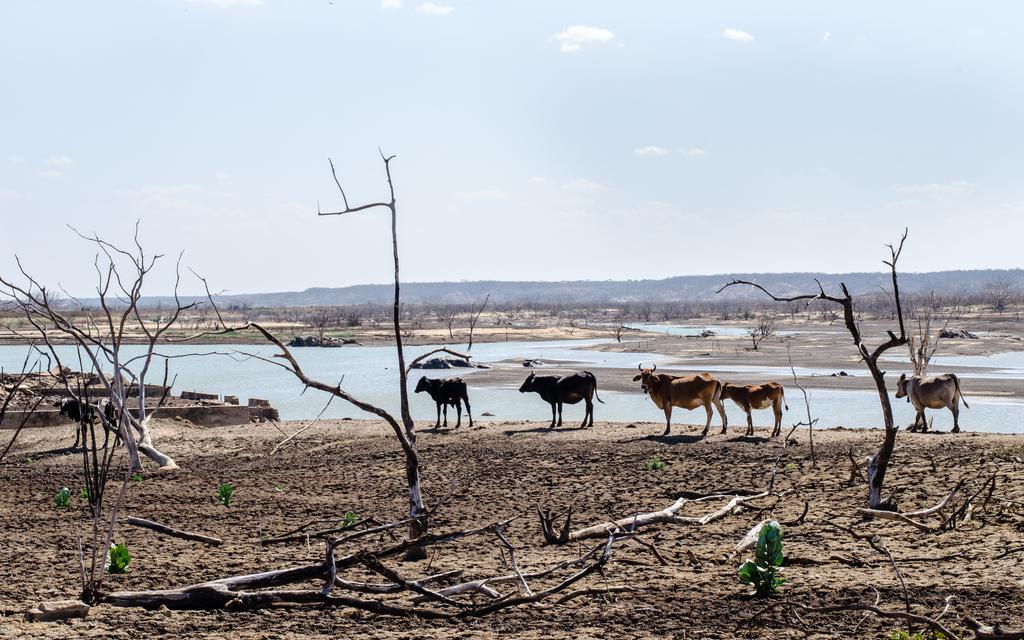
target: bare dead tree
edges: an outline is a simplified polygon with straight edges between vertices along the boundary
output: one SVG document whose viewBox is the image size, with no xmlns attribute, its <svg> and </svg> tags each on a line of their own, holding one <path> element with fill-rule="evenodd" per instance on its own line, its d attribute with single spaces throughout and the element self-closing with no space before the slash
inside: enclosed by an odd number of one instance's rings
<svg viewBox="0 0 1024 640">
<path fill-rule="evenodd" d="M 613 330 L 617 343 L 621 343 L 621 338 L 623 333 L 627 328 L 621 324 L 617 324 Z"/>
<path fill-rule="evenodd" d="M 747 334 L 751 337 L 754 351 L 758 350 L 760 344 L 775 333 L 775 318 L 773 314 L 767 313 L 763 313 L 758 315 L 756 327 Z"/>
<path fill-rule="evenodd" d="M 952 311 L 947 317 L 943 325 L 936 335 L 932 333 L 932 325 L 936 309 L 935 294 L 931 292 L 925 305 L 917 320 L 917 329 L 909 335 L 907 345 L 911 362 L 915 376 L 927 376 L 929 365 L 939 345 L 938 335 L 948 327 Z"/>
<path fill-rule="evenodd" d="M 182 311 L 196 307 L 195 303 L 182 304 L 177 293 L 180 276 L 180 255 L 176 267 L 175 295 L 176 307 L 166 318 L 151 325 L 144 320 L 139 310 L 139 303 L 148 277 L 163 255 L 147 256 L 140 242 L 136 224 L 133 250 L 125 250 L 96 236 L 85 236 L 73 229 L 83 239 L 94 244 L 98 252 L 94 265 L 97 275 L 98 321 L 87 313 L 77 317 L 65 310 L 66 304 L 59 305 L 52 291 L 33 277 L 17 262 L 24 283 L 19 284 L 0 275 L 0 294 L 8 298 L 31 326 L 36 336 L 46 347 L 53 360 L 60 364 L 60 358 L 50 338 L 52 332 L 76 345 L 87 367 L 98 380 L 103 393 L 115 408 L 117 425 L 103 425 L 118 432 L 125 441 L 133 468 L 142 468 L 137 454 L 144 454 L 165 469 L 177 468 L 175 461 L 154 446 L 149 428 L 151 413 L 145 402 L 146 381 L 156 352 L 156 344 L 167 331 L 177 323 Z M 134 331 L 146 336 L 146 347 L 141 355 L 129 357 L 122 354 L 126 336 Z M 126 403 L 130 386 L 139 388 L 139 407 L 133 415 Z M 82 312 L 87 308 L 79 300 L 72 298 Z M 67 388 L 69 395 L 80 401 L 74 390 Z"/>
<path fill-rule="evenodd" d="M 853 298 L 845 284 L 841 283 L 842 297 L 828 295 L 818 281 L 819 292 L 786 297 L 777 296 L 758 284 L 750 281 L 734 280 L 717 289 L 719 293 L 729 287 L 738 285 L 751 286 L 761 291 L 776 302 L 814 301 L 819 299 L 842 307 L 845 324 L 861 357 L 868 368 L 875 383 L 883 416 L 885 435 L 878 453 L 868 459 L 867 470 L 869 489 L 869 506 L 873 509 L 893 510 L 892 497 L 882 498 L 882 492 L 885 475 L 894 449 L 897 430 L 894 420 L 890 398 L 884 377 L 885 373 L 879 366 L 878 360 L 887 350 L 906 345 L 908 341 L 898 283 L 897 265 L 908 233 L 905 229 L 898 245 L 889 245 L 890 259 L 882 262 L 889 267 L 893 289 L 892 293 L 898 322 L 899 335 L 888 330 L 888 339 L 872 351 L 865 345 L 855 315 Z"/>
<path fill-rule="evenodd" d="M 487 294 L 479 306 L 472 305 L 469 314 L 469 338 L 467 352 L 471 351 L 473 343 L 473 337 L 476 325 L 489 300 L 489 294 Z"/>
<path fill-rule="evenodd" d="M 436 314 L 437 318 L 448 330 L 450 340 L 454 340 L 453 326 L 458 317 L 458 311 L 453 305 L 445 304 L 437 310 Z"/>
<path fill-rule="evenodd" d="M 221 329 L 212 334 L 221 334 L 239 331 L 254 330 L 281 352 L 273 359 L 251 354 L 245 354 L 283 368 L 294 376 L 306 386 L 332 395 L 384 420 L 393 430 L 405 456 L 405 472 L 408 490 L 410 539 L 415 540 L 427 535 L 429 513 L 424 504 L 421 485 L 419 461 L 416 440 L 415 424 L 411 416 L 408 393 L 408 369 L 405 359 L 403 341 L 404 330 L 401 325 L 400 268 L 397 232 L 397 210 L 395 192 L 390 163 L 395 157 L 381 154 L 389 191 L 388 200 L 351 206 L 338 178 L 333 163 L 329 160 L 332 176 L 341 195 L 344 206 L 342 210 L 330 212 L 321 211 L 318 203 L 318 216 L 347 215 L 369 210 L 384 209 L 390 213 L 394 271 L 394 297 L 392 309 L 392 320 L 399 370 L 400 422 L 387 410 L 355 397 L 343 389 L 340 382 L 335 385 L 310 378 L 285 344 L 267 328 L 255 321 L 231 328 L 220 319 Z M 407 557 L 411 559 L 425 559 L 425 548 L 421 545 L 414 545 L 408 548 Z M 208 291 L 207 298 L 212 308 L 217 308 L 214 298 Z M 192 335 L 188 340 L 204 337 L 212 333 Z"/>
</svg>

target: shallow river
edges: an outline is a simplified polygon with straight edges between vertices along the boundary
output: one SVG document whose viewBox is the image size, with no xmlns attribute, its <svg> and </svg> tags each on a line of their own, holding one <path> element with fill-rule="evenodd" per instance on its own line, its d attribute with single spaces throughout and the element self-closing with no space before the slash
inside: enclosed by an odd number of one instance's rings
<svg viewBox="0 0 1024 640">
<path fill-rule="evenodd" d="M 191 390 L 216 393 L 269 399 L 285 419 L 310 419 L 319 413 L 329 399 L 325 394 L 311 390 L 304 393 L 301 385 L 286 371 L 267 362 L 240 354 L 244 352 L 268 358 L 276 352 L 272 347 L 252 345 L 185 346 L 169 344 L 158 351 L 171 358 L 171 373 L 178 376 L 174 393 Z M 354 346 L 332 349 L 292 349 L 307 374 L 331 384 L 343 379 L 343 387 L 355 396 L 397 412 L 397 367 L 394 349 L 387 346 Z M 638 361 L 668 364 L 675 359 L 658 354 L 601 352 L 592 348 L 608 340 L 555 341 L 486 343 L 473 346 L 474 359 L 486 363 L 537 358 L 597 370 L 610 367 L 633 369 Z M 518 384 L 505 387 L 473 385 L 474 370 L 413 372 L 410 385 L 423 373 L 433 377 L 459 375 L 467 379 L 475 418 L 484 419 L 483 412 L 491 413 L 496 420 L 524 419 L 541 421 L 550 419 L 550 408 L 534 394 L 519 394 Z M 882 424 L 877 395 L 870 391 L 811 389 L 812 412 L 819 426 L 873 427 Z M 1024 403 L 1009 399 L 966 395 L 972 407 L 961 411 L 961 428 L 969 430 L 1024 434 Z M 606 402 L 595 407 L 596 420 L 627 421 L 662 421 L 663 415 L 641 391 L 625 393 L 600 390 L 601 372 L 597 371 L 600 397 Z M 997 377 L 1024 377 L 1024 353 L 945 359 L 940 364 L 970 367 L 994 367 Z M 25 346 L 0 346 L 0 365 L 7 371 L 19 371 L 26 352 Z M 694 367 L 713 370 L 790 375 L 787 367 L 710 366 L 694 363 Z M 435 411 L 432 401 L 424 394 L 412 396 L 412 412 L 417 420 L 434 420 Z M 792 387 L 786 396 L 791 410 L 784 418 L 785 425 L 804 419 L 802 396 Z M 336 399 L 325 413 L 326 417 L 363 417 L 359 411 Z M 704 423 L 703 409 L 691 412 L 675 409 L 673 423 Z M 907 402 L 893 402 L 898 424 L 910 424 L 914 412 Z M 731 425 L 738 427 L 746 422 L 742 413 L 733 403 L 725 404 Z M 948 429 L 953 424 L 948 411 L 933 411 L 935 428 Z M 583 404 L 565 407 L 565 419 L 570 423 L 583 419 Z M 64 364 L 77 368 L 78 359 L 72 347 L 59 347 Z M 755 412 L 755 424 L 765 425 L 771 422 L 771 411 Z M 408 360 L 432 347 L 407 347 Z M 148 383 L 160 383 L 162 362 L 152 375 Z M 141 353 L 142 347 L 124 347 L 125 356 Z M 207 355 L 182 358 L 172 356 L 199 352 Z M 797 372 L 813 375 L 819 371 L 809 369 Z M 712 424 L 719 424 L 717 413 Z"/>
</svg>

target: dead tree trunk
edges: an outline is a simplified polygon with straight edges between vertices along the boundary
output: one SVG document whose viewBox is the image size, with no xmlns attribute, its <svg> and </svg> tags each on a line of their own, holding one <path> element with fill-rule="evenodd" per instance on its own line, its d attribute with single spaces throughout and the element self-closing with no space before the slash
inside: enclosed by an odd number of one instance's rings
<svg viewBox="0 0 1024 640">
<path fill-rule="evenodd" d="M 762 286 L 750 281 L 733 280 L 720 288 L 719 293 L 730 286 L 739 285 L 751 286 L 760 290 L 775 301 L 786 302 L 824 300 L 842 307 L 845 324 L 861 357 L 868 368 L 876 387 L 879 398 L 885 429 L 885 435 L 878 453 L 868 459 L 867 466 L 869 490 L 869 506 L 873 509 L 893 510 L 892 497 L 883 498 L 882 493 L 885 475 L 894 449 L 897 429 L 894 420 L 891 403 L 884 378 L 885 373 L 879 366 L 878 361 L 885 352 L 893 348 L 906 345 L 908 341 L 898 283 L 897 264 L 908 233 L 906 229 L 898 245 L 889 245 L 890 259 L 882 262 L 889 267 L 893 289 L 892 295 L 899 332 L 888 331 L 888 340 L 872 350 L 865 345 L 855 316 L 853 298 L 845 284 L 840 284 L 842 297 L 827 296 L 819 281 L 817 294 L 806 294 L 789 297 L 777 297 Z"/>
</svg>

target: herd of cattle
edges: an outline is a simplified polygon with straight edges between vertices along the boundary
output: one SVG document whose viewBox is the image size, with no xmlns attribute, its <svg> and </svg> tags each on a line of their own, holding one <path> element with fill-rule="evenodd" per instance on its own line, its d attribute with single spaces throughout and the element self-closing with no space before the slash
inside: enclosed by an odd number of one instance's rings
<svg viewBox="0 0 1024 640">
<path fill-rule="evenodd" d="M 641 382 L 641 389 L 665 415 L 666 426 L 663 436 L 670 433 L 673 407 L 689 410 L 704 407 L 707 417 L 702 436 L 707 434 L 713 418 L 713 409 L 717 410 L 722 422 L 722 434 L 727 433 L 728 421 L 723 401 L 731 400 L 744 411 L 747 421 L 746 436 L 754 435 L 752 411 L 771 408 L 774 415 L 774 425 L 771 437 L 780 436 L 783 410 L 787 410 L 784 387 L 776 382 L 748 385 L 737 385 L 721 381 L 708 373 L 680 376 L 656 372 L 657 366 L 645 368 L 641 365 L 633 380 Z M 552 375 L 542 376 L 531 373 L 520 388 L 521 393 L 535 392 L 550 405 L 552 413 L 550 428 L 562 425 L 563 404 L 585 403 L 585 415 L 581 427 L 593 426 L 594 399 L 603 404 L 597 393 L 597 380 L 593 373 L 584 371 L 561 376 Z M 959 381 L 954 373 L 929 378 L 901 376 L 897 384 L 896 398 L 905 398 L 915 407 L 916 415 L 912 430 L 928 430 L 923 410 L 946 408 L 951 411 L 954 419 L 953 432 L 959 432 L 959 402 L 970 408 L 961 393 Z M 425 392 L 436 402 L 437 412 L 436 428 L 442 427 L 442 408 L 444 416 L 443 426 L 447 427 L 447 406 L 455 406 L 458 413 L 456 428 L 461 425 L 461 404 L 465 403 L 470 427 L 473 423 L 466 384 L 462 378 L 444 379 L 430 379 L 424 376 L 418 382 L 415 393 Z"/>
<path fill-rule="evenodd" d="M 702 436 L 707 434 L 713 418 L 713 410 L 717 410 L 722 422 L 722 434 L 726 434 L 728 422 L 723 400 L 731 400 L 744 411 L 747 421 L 746 436 L 754 434 L 752 411 L 771 408 L 774 415 L 774 425 L 771 437 L 780 436 L 783 410 L 787 410 L 784 387 L 776 382 L 748 385 L 737 385 L 721 381 L 708 373 L 679 376 L 657 372 L 657 365 L 645 369 L 642 364 L 633 379 L 641 383 L 641 389 L 665 415 L 665 436 L 670 434 L 672 412 L 675 407 L 690 410 L 703 406 L 707 417 Z M 585 402 L 585 413 L 582 428 L 592 427 L 594 423 L 594 400 L 603 403 L 597 392 L 597 380 L 592 372 L 584 371 L 561 376 L 530 374 L 519 389 L 523 393 L 533 392 L 550 405 L 552 413 L 550 428 L 561 426 L 563 405 Z M 909 429 L 927 431 L 924 409 L 950 409 L 954 422 L 953 432 L 959 432 L 959 402 L 970 408 L 961 392 L 959 381 L 955 374 L 945 374 L 933 377 L 907 377 L 904 373 L 897 382 L 896 398 L 906 398 L 916 409 L 915 423 Z M 428 394 L 436 404 L 437 412 L 436 428 L 446 427 L 448 406 L 455 406 L 457 413 L 456 429 L 461 425 L 462 407 L 464 403 L 471 428 L 473 423 L 467 385 L 461 378 L 431 379 L 424 376 L 418 382 L 414 392 Z M 54 404 L 60 413 L 79 425 L 74 448 L 86 445 L 87 425 L 114 425 L 114 407 L 107 399 L 93 404 L 70 398 L 63 398 Z M 107 446 L 110 430 L 105 430 L 103 447 Z"/>
</svg>

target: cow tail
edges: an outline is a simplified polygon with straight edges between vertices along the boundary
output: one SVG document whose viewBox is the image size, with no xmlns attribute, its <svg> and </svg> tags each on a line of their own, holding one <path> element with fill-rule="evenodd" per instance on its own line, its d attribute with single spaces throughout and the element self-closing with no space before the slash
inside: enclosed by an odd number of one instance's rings
<svg viewBox="0 0 1024 640">
<path fill-rule="evenodd" d="M 958 377 L 954 374 L 951 374 L 954 380 L 955 385 L 958 397 L 964 404 L 965 408 L 970 408 L 970 407 L 962 393 Z"/>
<path fill-rule="evenodd" d="M 782 397 L 785 409 L 788 413 L 789 409 L 787 402 L 786 404 L 785 395 L 785 391 L 783 386 L 782 393 Z"/>
<path fill-rule="evenodd" d="M 597 391 L 597 383 L 596 376 L 587 370 L 586 375 L 587 375 L 594 380 L 594 393 L 595 397 L 600 403 L 605 404 L 600 398 Z"/>
</svg>

